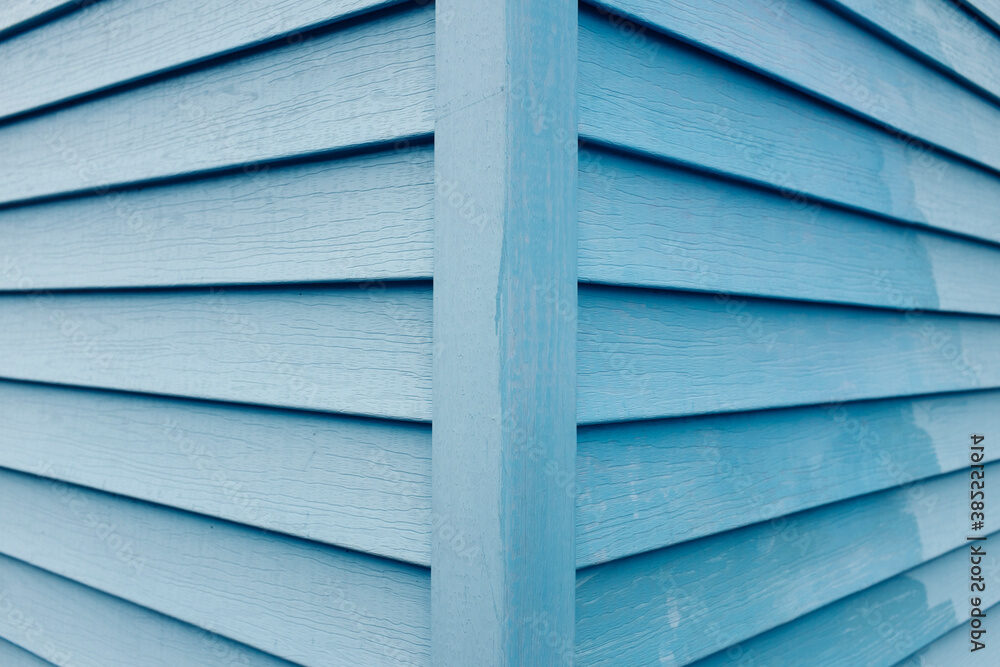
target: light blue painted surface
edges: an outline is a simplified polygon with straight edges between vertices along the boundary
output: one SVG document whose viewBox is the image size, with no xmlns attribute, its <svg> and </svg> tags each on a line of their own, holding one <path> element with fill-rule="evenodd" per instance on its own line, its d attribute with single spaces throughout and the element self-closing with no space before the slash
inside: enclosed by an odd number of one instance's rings
<svg viewBox="0 0 1000 667">
<path fill-rule="evenodd" d="M 7 0 L 0 9 L 0 39 L 10 38 L 9 36 L 39 25 L 56 18 L 67 12 L 72 11 L 83 4 L 81 0 Z"/>
<path fill-rule="evenodd" d="M 33 31 L 0 46 L 0 58 L 6 63 L 0 81 L 5 94 L 0 102 L 0 119 L 212 58 L 282 37 L 291 44 L 301 39 L 296 33 L 343 20 L 353 15 L 396 4 L 401 0 L 227 0 L 206 5 L 192 0 L 102 0 L 96 2 L 76 0 L 86 8 L 42 30 Z M 35 4 L 57 4 L 49 0 L 41 0 Z"/>
<path fill-rule="evenodd" d="M 968 578 L 970 548 L 962 546 L 936 559 L 854 595 L 850 596 L 810 614 L 696 663 L 698 667 L 708 667 L 734 664 L 790 664 L 806 655 L 817 665 L 856 665 L 893 664 L 922 646 L 926 638 L 938 636 L 961 624 L 967 640 L 969 605 L 966 587 L 955 584 Z M 983 611 L 1000 600 L 1000 558 L 988 554 L 984 559 L 984 573 L 986 592 L 979 596 Z M 963 646 L 963 653 L 952 655 L 951 665 L 983 664 Z"/>
<path fill-rule="evenodd" d="M 370 284 L 279 289 L 201 289 L 164 292 L 136 291 L 0 294 L 0 308 L 11 322 L 0 330 L 0 376 L 7 378 L 404 419 L 429 420 L 431 408 L 431 289 L 423 283 Z"/>
<path fill-rule="evenodd" d="M 149 396 L 0 381 L 0 466 L 45 476 L 317 541 L 429 566 L 431 525 L 431 428 L 427 425 L 203 402 L 172 400 Z"/>
<path fill-rule="evenodd" d="M 1000 386 L 1000 321 L 990 318 L 914 313 L 742 298 L 728 295 L 694 294 L 586 286 L 580 290 L 578 357 L 578 418 L 583 423 L 590 423 L 803 405 Z"/>
<path fill-rule="evenodd" d="M 808 196 L 908 222 L 1000 242 L 994 213 L 1000 206 L 1000 182 L 994 173 L 935 152 L 922 150 L 892 134 L 766 78 L 675 41 L 643 32 L 637 39 L 594 12 L 582 12 L 580 34 L 579 107 L 581 137 L 762 184 L 794 196 Z"/>
<path fill-rule="evenodd" d="M 845 11 L 855 19 L 905 45 L 967 83 L 1000 100 L 1000 42 L 990 29 L 961 8 L 960 4 L 938 0 L 908 0 L 904 3 L 888 3 L 875 0 L 827 0 L 831 6 Z"/>
<path fill-rule="evenodd" d="M 729 294 L 866 305 L 901 310 L 940 310 L 1000 315 L 995 285 L 1000 284 L 1000 255 L 993 246 L 929 231 L 913 229 L 825 205 L 794 200 L 779 193 L 697 173 L 686 168 L 636 159 L 594 149 L 583 152 L 580 162 L 580 241 L 579 272 L 581 281 L 656 288 L 721 292 Z"/>
<path fill-rule="evenodd" d="M 997 0 L 958 0 L 975 14 L 988 24 L 997 30 L 1000 30 L 1000 2 Z"/>
<path fill-rule="evenodd" d="M 577 664 L 686 664 L 793 619 L 963 545 L 968 528 L 960 519 L 968 509 L 968 472 L 962 471 L 924 482 L 834 504 L 580 571 L 577 584 Z M 1000 519 L 987 517 L 986 534 L 1000 528 Z M 990 478 L 1000 473 L 1000 465 L 986 467 Z M 944 590 L 955 591 L 945 582 L 938 582 Z"/>
<path fill-rule="evenodd" d="M 573 649 L 573 489 L 575 436 L 576 194 L 577 154 L 575 100 L 576 2 L 542 0 L 441 0 L 437 5 L 437 111 L 435 153 L 437 200 L 435 240 L 434 321 L 433 512 L 442 524 L 434 533 L 432 557 L 432 656 L 438 665 L 560 665 L 571 661 Z"/>
<path fill-rule="evenodd" d="M 4 241 L 0 254 L 0 291 L 22 290 L 282 283 L 388 279 L 429 279 L 432 275 L 433 245 L 433 150 L 426 144 L 410 150 L 389 150 L 336 160 L 270 168 L 166 185 L 119 191 L 106 195 L 66 199 L 39 205 L 0 210 L 0 230 Z"/>
<path fill-rule="evenodd" d="M 971 423 L 987 433 L 1000 432 L 999 391 L 816 406 L 705 417 L 619 423 L 579 429 L 577 476 L 577 564 L 583 567 L 756 523 L 773 520 L 798 511 L 962 469 L 968 465 L 968 448 L 963 436 Z M 1000 452 L 990 449 L 985 460 L 1000 459 Z"/>
<path fill-rule="evenodd" d="M 152 664 L 218 664 L 218 645 L 257 664 L 563 664 L 684 664 L 742 642 L 770 660 L 835 659 L 873 640 L 855 614 L 858 600 L 899 606 L 887 624 L 915 629 L 905 645 L 878 647 L 881 665 L 932 642 L 958 620 L 938 557 L 959 545 L 968 429 L 998 432 L 1000 187 L 998 148 L 994 33 L 928 0 L 909 0 L 887 11 L 864 0 L 841 0 L 851 18 L 814 2 L 614 0 L 643 26 L 584 7 L 577 50 L 577 5 L 526 0 L 392 3 L 378 0 L 220 2 L 193 12 L 184 0 L 107 0 L 56 18 L 49 0 L 21 1 L 0 10 L 0 118 L 0 377 L 0 550 L 56 574 L 0 556 L 1 570 L 22 573 L 31 602 L 83 664 L 105 664 L 148 640 Z M 942 148 L 929 150 L 900 140 L 900 129 Z M 577 157 L 577 115 L 586 146 Z M 218 633 L 209 647 L 197 625 Z"/>
<path fill-rule="evenodd" d="M 49 667 L 53 664 L 35 655 L 3 639 L 0 639 L 0 661 L 5 665 L 9 665 L 9 667 Z"/>
<path fill-rule="evenodd" d="M 0 615 L 0 633 L 18 642 L 35 653 L 65 667 L 107 667 L 111 665 L 140 665 L 151 667 L 176 667 L 180 665 L 196 667 L 242 666 L 251 667 L 291 667 L 291 663 L 273 657 L 197 627 L 183 623 L 0 554 L 0 592 L 4 613 Z M 5 667 L 49 665 L 47 661 L 11 654 L 0 639 L 0 660 Z"/>
<path fill-rule="evenodd" d="M 396 141 L 433 131 L 433 63 L 434 21 L 431 7 L 392 14 L 375 23 L 354 25 L 294 44 L 287 44 L 214 67 L 202 69 L 9 125 L 0 129 L 0 203 L 180 175 L 328 151 Z"/>
<path fill-rule="evenodd" d="M 696 45 L 709 49 L 752 69 L 759 70 L 857 114 L 996 169 L 1000 166 L 1000 135 L 994 130 L 1000 122 L 1000 107 L 928 67 L 870 33 L 856 28 L 850 21 L 812 0 L 794 0 L 782 3 L 759 0 L 597 0 L 602 4 L 635 16 Z M 896 15 L 907 16 L 918 12 L 892 6 Z M 898 3 L 883 3 L 887 8 Z"/>
<path fill-rule="evenodd" d="M 20 473 L 0 470 L 0 552 L 113 595 L 293 662 L 315 665 L 325 665 L 332 655 L 340 663 L 389 665 L 402 658 L 425 664 L 429 655 L 430 576 L 427 569 L 293 538 Z"/>
<path fill-rule="evenodd" d="M 957 664 L 980 665 L 993 665 L 993 656 L 985 651 L 980 651 L 974 654 L 970 652 L 971 645 L 969 635 L 969 628 L 967 624 L 963 624 L 924 647 L 905 660 L 898 663 L 895 667 L 952 667 Z M 995 605 L 987 611 L 987 615 L 994 615 L 1000 612 L 1000 606 Z"/>
</svg>

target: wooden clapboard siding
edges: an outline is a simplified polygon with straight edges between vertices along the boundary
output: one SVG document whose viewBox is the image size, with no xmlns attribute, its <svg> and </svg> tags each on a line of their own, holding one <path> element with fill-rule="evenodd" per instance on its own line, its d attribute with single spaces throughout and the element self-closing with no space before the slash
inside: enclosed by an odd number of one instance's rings
<svg viewBox="0 0 1000 667">
<path fill-rule="evenodd" d="M 947 554 L 861 592 L 857 593 L 696 663 L 698 667 L 729 665 L 742 660 L 757 664 L 795 664 L 803 662 L 820 665 L 891 665 L 905 658 L 921 647 L 929 637 L 937 637 L 968 620 L 970 611 L 968 586 L 957 583 L 966 581 L 969 575 L 969 547 L 963 545 Z M 985 609 L 1000 599 L 997 589 L 1000 584 L 1000 559 L 987 553 L 984 571 L 986 591 L 979 595 Z M 948 664 L 973 664 L 958 659 Z"/>
<path fill-rule="evenodd" d="M 84 0 L 6 0 L 0 8 L 0 39 L 6 39 L 14 33 L 18 33 L 57 17 L 82 5 Z"/>
<path fill-rule="evenodd" d="M 908 0 L 903 11 L 897 6 L 876 0 L 825 0 L 830 5 L 849 14 L 854 19 L 895 40 L 949 72 L 996 99 L 1000 99 L 1000 45 L 995 34 L 965 11 L 954 0 Z"/>
<path fill-rule="evenodd" d="M 46 23 L 23 24 L 0 42 L 0 119 L 0 320 L 0 417 L 0 578 L 15 570 L 24 605 L 73 656 L 59 664 L 427 664 L 430 658 L 431 428 L 431 402 L 434 7 L 391 0 L 226 2 L 206 8 L 183 0 L 103 0 Z"/>
<path fill-rule="evenodd" d="M 51 663 L 29 652 L 18 646 L 0 638 L 0 663 L 10 667 L 51 667 Z"/>
<path fill-rule="evenodd" d="M 279 0 L 227 0 L 206 6 L 193 0 L 102 0 L 41 31 L 34 31 L 0 46 L 0 59 L 6 64 L 0 78 L 0 86 L 5 92 L 0 107 L 1 118 L 182 66 L 345 18 L 371 9 L 395 4 L 401 0 Z"/>
<path fill-rule="evenodd" d="M 1000 31 L 1000 1 L 996 0 L 957 0 L 985 22 L 994 28 L 995 30 Z"/>
<path fill-rule="evenodd" d="M 928 644 L 904 660 L 898 663 L 895 667 L 952 667 L 957 664 L 987 666 L 992 664 L 993 658 L 989 650 L 981 650 L 975 653 L 970 652 L 971 646 L 968 623 L 964 623 Z M 1000 606 L 995 605 L 987 611 L 987 616 L 996 615 L 1000 610 Z"/>
<path fill-rule="evenodd" d="M 421 283 L 376 284 L 328 287 L 220 289 L 151 291 L 0 294 L 0 309 L 6 325 L 0 329 L 0 377 L 357 414 L 418 420 L 430 419 L 431 327 L 431 288 Z"/>
<path fill-rule="evenodd" d="M 432 276 L 433 230 L 433 149 L 426 145 L 407 150 L 388 151 L 286 167 L 275 167 L 161 186 L 140 188 L 0 210 L 0 231 L 4 243 L 0 255 L 0 290 L 167 286 L 428 278 Z"/>
<path fill-rule="evenodd" d="M 321 545 L 16 472 L 0 471 L 0 552 L 97 589 L 291 661 L 306 664 L 329 664 L 330 656 L 345 664 L 393 664 L 404 658 L 420 664 L 426 662 L 429 650 L 429 570 Z"/>
<path fill-rule="evenodd" d="M 430 133 L 433 128 L 433 8 L 420 8 L 318 35 L 302 43 L 283 46 L 151 84 L 5 126 L 0 133 L 0 151 L 6 158 L 0 169 L 0 203 L 140 181 L 395 140 Z"/>
<path fill-rule="evenodd" d="M 1000 167 L 1000 140 L 992 129 L 1000 120 L 1000 107 L 931 68 L 815 0 L 800 0 L 793 2 L 721 0 L 674 2 L 651 0 L 606 0 L 600 4 L 637 18 L 692 43 L 816 95 L 839 106 L 892 128 L 995 168 Z M 909 16 L 896 10 L 896 16 Z"/>
<path fill-rule="evenodd" d="M 1000 179 L 997 174 L 915 144 L 763 76 L 676 41 L 649 34 L 641 42 L 607 18 L 588 12 L 581 12 L 579 42 L 579 112 L 581 137 L 770 186 L 793 197 L 804 195 L 912 223 L 1000 242 L 993 212 L 1000 208 Z M 966 119 L 951 119 L 949 125 L 963 128 Z"/>
<path fill-rule="evenodd" d="M 576 619 L 576 659 L 578 664 L 649 664 L 653 663 L 686 664 L 796 618 L 965 544 L 966 524 L 955 520 L 968 510 L 968 472 L 961 471 L 919 483 L 861 497 L 583 570 L 578 573 Z M 996 531 L 1000 521 L 987 515 L 986 532 Z M 1000 473 L 1000 465 L 994 464 L 986 468 L 987 476 Z"/>
<path fill-rule="evenodd" d="M 692 43 L 793 85 L 849 110 L 993 168 L 1000 168 L 1000 138 L 993 128 L 1000 124 L 1000 107 L 915 59 L 814 0 L 751 2 L 736 0 L 689 0 L 681 2 L 663 2 L 659 0 L 606 0 L 605 4 L 619 12 L 635 16 Z"/>
<path fill-rule="evenodd" d="M 829 405 L 816 407 L 583 427 L 579 430 L 577 469 L 577 565 L 583 567 L 772 519 L 820 505 L 961 469 L 968 465 L 968 449 L 962 437 L 970 427 L 985 433 L 1000 433 L 1000 391 Z M 1000 455 L 987 450 L 989 461 Z"/>
<path fill-rule="evenodd" d="M 1000 322 L 993 318 L 901 312 L 748 299 L 719 295 L 692 294 L 586 286 L 580 289 L 578 356 L 578 418 L 581 423 L 591 423 L 834 402 L 1000 386 Z"/>
<path fill-rule="evenodd" d="M 968 429 L 991 432 L 1000 428 L 1000 325 L 996 285 L 1000 283 L 1000 232 L 993 212 L 1000 207 L 997 82 L 988 65 L 1000 46 L 950 48 L 966 32 L 979 41 L 998 37 L 953 6 L 936 22 L 926 0 L 869 10 L 893 16 L 881 23 L 848 7 L 872 5 L 865 0 L 778 2 L 601 0 L 585 4 L 580 16 L 578 97 L 581 141 L 579 168 L 578 456 L 575 482 L 577 555 L 576 663 L 580 664 L 795 664 L 803 658 L 822 664 L 893 664 L 962 621 L 965 595 L 950 583 L 961 576 L 967 526 L 955 519 L 968 512 Z M 909 634 L 902 643 L 889 641 L 860 614 L 866 606 L 878 607 Z M 991 452 L 989 474 L 1000 469 Z"/>
<path fill-rule="evenodd" d="M 247 665 L 273 667 L 290 667 L 290 663 L 195 627 L 68 580 L 22 562 L 0 555 L 0 591 L 13 613 L 0 615 L 0 632 L 21 642 L 23 646 L 57 664 L 72 667 L 97 667 L 139 664 L 151 666 L 184 665 Z M 24 658 L 24 662 L 9 661 L 0 640 L 0 658 L 6 666 L 51 664 L 37 657 Z"/>
<path fill-rule="evenodd" d="M 581 152 L 579 183 L 579 277 L 586 282 L 703 291 L 868 305 L 897 309 L 941 310 L 1000 315 L 1000 253 L 995 246 L 911 228 L 829 206 L 803 203 L 767 190 L 716 178 L 684 168 L 599 150 Z"/>
<path fill-rule="evenodd" d="M 332 416 L 19 383 L 0 382 L 0 466 L 32 473 L 302 537 L 424 565 L 430 565 L 430 428 L 426 425 Z"/>
<path fill-rule="evenodd" d="M 0 554 L 0 591 L 13 613 L 0 615 L 0 633 L 15 639 L 25 647 L 57 664 L 72 667 L 97 667 L 140 664 L 151 667 L 239 665 L 270 667 L 291 667 L 289 663 L 196 627 L 183 623 Z M 6 667 L 47 665 L 51 663 L 33 656 L 21 662 L 9 661 L 0 640 L 0 658 Z"/>
</svg>

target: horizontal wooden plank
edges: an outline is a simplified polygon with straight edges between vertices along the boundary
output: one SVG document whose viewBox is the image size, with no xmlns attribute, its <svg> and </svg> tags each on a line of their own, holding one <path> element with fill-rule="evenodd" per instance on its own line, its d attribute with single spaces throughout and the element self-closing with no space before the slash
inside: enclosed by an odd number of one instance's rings
<svg viewBox="0 0 1000 667">
<path fill-rule="evenodd" d="M 55 17 L 82 4 L 82 0 L 6 0 L 0 8 L 0 39 L 5 39 L 11 34 L 21 31 L 44 22 L 51 17 Z"/>
<path fill-rule="evenodd" d="M 996 0 L 957 0 L 985 22 L 993 27 L 1000 32 L 1000 1 Z"/>
<path fill-rule="evenodd" d="M 658 0 L 601 0 L 601 4 L 649 23 L 676 36 L 801 89 L 890 128 L 921 139 L 994 168 L 1000 168 L 1000 137 L 994 128 L 1000 125 L 1000 107 L 915 59 L 884 40 L 814 0 L 792 2 L 724 0 L 665 2 Z M 885 11 L 901 16 L 917 13 L 916 7 L 901 8 L 884 2 Z M 655 47 L 632 44 L 641 52 Z"/>
<path fill-rule="evenodd" d="M 1000 208 L 1000 180 L 995 173 L 924 148 L 765 77 L 671 39 L 647 33 L 640 43 L 613 21 L 585 11 L 580 16 L 579 51 L 579 112 L 581 137 L 767 185 L 798 201 L 805 195 L 905 221 L 1000 243 L 994 212 Z M 962 108 L 949 99 L 951 113 L 948 126 L 969 127 Z M 793 64 L 798 57 L 781 56 Z"/>
<path fill-rule="evenodd" d="M 9 667 L 51 667 L 51 663 L 1 638 L 0 639 L 0 663 Z"/>
<path fill-rule="evenodd" d="M 903 309 L 940 310 L 1000 315 L 1000 253 L 996 247 L 923 230 L 914 229 L 837 208 L 818 205 L 807 207 L 775 192 L 719 179 L 680 167 L 623 157 L 612 153 L 594 150 L 581 152 L 579 180 L 579 274 L 581 281 L 847 303 Z"/>
<path fill-rule="evenodd" d="M 11 471 L 0 471 L 0 552 L 263 651 L 302 664 L 328 664 L 332 655 L 345 664 L 375 665 L 397 664 L 403 656 L 418 664 L 428 663 L 430 583 L 427 569 L 303 541 Z"/>
<path fill-rule="evenodd" d="M 922 646 L 929 637 L 937 637 L 969 619 L 970 595 L 968 582 L 970 563 L 970 548 L 963 545 L 957 549 L 864 591 L 857 593 L 696 663 L 697 667 L 716 667 L 742 661 L 747 664 L 890 665 L 904 659 Z M 1000 600 L 1000 559 L 988 552 L 982 568 L 986 592 L 973 594 L 982 600 L 981 611 Z M 987 664 L 959 659 L 960 652 L 949 665 Z M 964 628 L 967 644 L 969 627 Z M 964 654 L 969 655 L 968 646 L 964 646 Z"/>
<path fill-rule="evenodd" d="M 0 312 L 6 325 L 0 329 L 0 377 L 356 414 L 428 421 L 431 415 L 431 287 L 424 283 L 374 283 L 354 286 L 261 289 L 45 293 L 0 295 Z"/>
<path fill-rule="evenodd" d="M 585 423 L 680 416 L 997 387 L 1000 382 L 1000 321 L 993 318 L 894 311 L 751 299 L 722 294 L 713 295 L 581 286 L 579 299 L 578 368 L 578 420 Z"/>
<path fill-rule="evenodd" d="M 577 469 L 577 563 L 582 567 L 662 547 L 959 469 L 968 465 L 967 442 L 960 437 L 972 428 L 984 433 L 1000 433 L 1000 390 L 976 393 L 829 405 L 816 407 L 586 427 L 579 430 Z M 1000 456 L 988 449 L 989 461 Z"/>
<path fill-rule="evenodd" d="M 0 381 L 0 466 L 33 473 L 45 461 L 45 476 L 314 540 L 430 566 L 431 521 L 430 460 L 430 429 L 428 425 L 343 418 L 315 414 L 164 399 L 152 397 Z"/>
<path fill-rule="evenodd" d="M 968 512 L 969 472 L 961 471 L 920 483 L 869 495 L 638 556 L 582 570 L 578 574 L 576 617 L 576 664 L 685 664 L 799 617 L 963 545 L 968 525 L 960 519 Z M 1000 528 L 1000 520 L 987 512 L 986 534 Z M 1000 474 L 1000 463 L 986 467 L 987 476 Z"/>
<path fill-rule="evenodd" d="M 963 623 L 946 634 L 938 638 L 896 665 L 895 667 L 951 667 L 957 664 L 988 667 L 994 664 L 996 648 L 988 648 L 992 645 L 987 641 L 987 649 L 971 653 L 971 645 L 969 633 L 970 629 L 968 624 Z M 987 617 L 994 616 L 1000 611 L 1000 606 L 995 605 L 987 611 Z"/>
<path fill-rule="evenodd" d="M 150 187 L 0 210 L 0 222 L 4 243 L 0 256 L 0 290 L 247 284 L 357 280 L 431 278 L 433 254 L 433 149 L 426 145 L 413 150 L 388 152 L 318 163 L 275 168 L 158 187 Z"/>
<path fill-rule="evenodd" d="M 0 633 L 8 634 L 27 647 L 57 664 L 75 667 L 100 667 L 138 664 L 154 667 L 238 665 L 276 667 L 290 667 L 290 663 L 203 630 L 68 580 L 6 556 L 0 555 L 0 595 L 11 613 L 0 615 Z M 9 663 L 0 646 L 0 657 L 6 667 L 13 665 L 50 665 L 42 660 Z"/>
<path fill-rule="evenodd" d="M 996 35 L 961 8 L 958 2 L 935 0 L 910 0 L 904 8 L 875 0 L 825 0 L 863 24 L 868 25 L 913 49 L 954 75 L 996 98 L 1000 96 L 1000 41 Z"/>
<path fill-rule="evenodd" d="M 6 91 L 0 104 L 0 118 L 33 109 L 188 64 L 377 8 L 393 4 L 400 0 L 226 0 L 207 7 L 192 0 L 102 0 L 40 31 L 34 31 L 0 46 L 0 58 L 6 63 L 0 78 L 0 89 Z"/>
<path fill-rule="evenodd" d="M 433 6 L 392 14 L 371 23 L 358 24 L 293 44 L 171 78 L 9 125 L 0 130 L 0 152 L 8 158 L 0 168 L 0 203 L 177 175 L 380 142 L 429 133 L 433 130 Z"/>
</svg>

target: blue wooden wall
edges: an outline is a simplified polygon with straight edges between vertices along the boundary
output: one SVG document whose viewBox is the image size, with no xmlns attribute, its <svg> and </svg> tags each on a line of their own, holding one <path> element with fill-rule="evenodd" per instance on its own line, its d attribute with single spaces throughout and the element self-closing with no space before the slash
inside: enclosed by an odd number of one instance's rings
<svg viewBox="0 0 1000 667">
<path fill-rule="evenodd" d="M 971 12 L 941 0 L 874 1 L 605 0 L 581 5 L 579 31 L 579 262 L 576 664 L 817 665 L 996 664 L 994 656 L 972 661 L 967 635 L 968 434 L 1000 430 L 1000 298 L 1000 36 Z M 996 603 L 996 570 L 991 571 L 986 605 Z M 984 532 L 1000 530 L 993 516 Z"/>
<path fill-rule="evenodd" d="M 430 650 L 431 456 L 431 277 L 433 246 L 434 7 L 377 0 L 106 0 L 94 3 L 16 2 L 0 9 L 0 261 L 0 605 L 1 663 L 35 664 L 11 645 L 60 665 L 427 664 Z"/>
<path fill-rule="evenodd" d="M 966 664 L 967 435 L 1000 433 L 1000 7 L 997 0 L 588 0 L 581 4 L 534 0 L 214 0 L 10 0 L 0 13 L 0 665 L 144 665 L 934 665 Z M 985 605 L 1000 602 L 994 561 Z M 1000 473 L 994 446 L 986 475 Z M 993 511 L 983 533 L 1000 531 Z"/>
</svg>

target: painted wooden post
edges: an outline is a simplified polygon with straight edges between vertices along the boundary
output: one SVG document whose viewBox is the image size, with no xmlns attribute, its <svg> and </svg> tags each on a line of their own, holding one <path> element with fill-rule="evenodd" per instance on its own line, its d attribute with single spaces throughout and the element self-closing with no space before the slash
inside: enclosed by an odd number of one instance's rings
<svg viewBox="0 0 1000 667">
<path fill-rule="evenodd" d="M 569 0 L 439 0 L 436 6 L 437 106 L 435 138 L 436 202 L 434 320 L 432 650 L 435 665 L 557 665 L 572 661 L 574 614 L 574 522 L 577 137 L 575 103 L 577 4 Z"/>
</svg>

